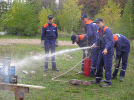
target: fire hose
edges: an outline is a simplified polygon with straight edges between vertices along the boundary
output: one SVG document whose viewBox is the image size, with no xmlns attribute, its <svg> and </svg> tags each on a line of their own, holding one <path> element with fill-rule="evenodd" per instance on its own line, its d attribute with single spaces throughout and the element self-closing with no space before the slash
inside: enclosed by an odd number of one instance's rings
<svg viewBox="0 0 134 100">
<path fill-rule="evenodd" d="M 55 80 L 53 79 L 59 78 L 59 77 L 64 75 L 71 71 L 72 70 L 82 62 L 85 58 L 83 59 L 73 67 L 68 71 L 60 75 L 53 78 L 52 77 L 52 81 L 65 82 L 70 82 L 68 81 Z"/>
<path fill-rule="evenodd" d="M 71 71 L 72 70 L 77 66 L 84 60 L 87 58 L 85 58 L 83 59 L 79 62 L 73 67 L 71 69 L 64 73 L 60 75 L 53 78 L 52 77 L 52 81 L 63 82 L 70 82 L 68 81 L 55 80 L 53 79 L 59 78 L 59 77 L 64 75 Z M 92 49 L 93 47 L 91 45 L 89 49 Z M 97 47 L 99 47 L 98 45 Z M 88 52 L 84 52 L 86 53 Z M 86 54 L 86 55 L 87 55 L 88 54 Z"/>
</svg>

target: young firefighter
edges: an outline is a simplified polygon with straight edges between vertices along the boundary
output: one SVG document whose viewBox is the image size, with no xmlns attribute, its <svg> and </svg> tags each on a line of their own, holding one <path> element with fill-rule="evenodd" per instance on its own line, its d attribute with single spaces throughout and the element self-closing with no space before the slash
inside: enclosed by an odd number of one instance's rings
<svg viewBox="0 0 134 100">
<path fill-rule="evenodd" d="M 80 47 L 86 47 L 87 45 L 87 41 L 88 39 L 86 35 L 76 35 L 74 33 L 71 37 L 72 43 L 73 44 L 76 42 L 79 46 Z M 82 62 L 82 67 L 80 72 L 77 73 L 83 75 L 84 74 L 83 69 L 84 63 L 84 59 Z M 83 51 L 83 59 L 86 57 L 85 50 L 84 48 Z"/>
<path fill-rule="evenodd" d="M 116 49 L 116 56 L 115 65 L 115 69 L 112 75 L 112 79 L 113 79 L 117 78 L 117 74 L 119 69 L 121 58 L 122 60 L 122 67 L 120 73 L 120 81 L 123 82 L 124 81 L 123 77 L 124 79 L 126 69 L 127 67 L 127 63 L 130 50 L 130 41 L 127 39 L 129 38 L 127 38 L 123 35 L 119 34 L 115 34 L 113 35 L 114 41 L 114 46 Z"/>
<path fill-rule="evenodd" d="M 98 28 L 95 22 L 94 24 L 93 21 L 89 19 L 90 18 L 86 15 L 88 14 L 82 14 L 81 17 L 82 22 L 85 24 L 85 31 L 87 35 L 88 39 L 89 45 L 93 45 L 93 43 L 95 43 L 97 38 L 97 34 Z M 96 76 L 95 75 L 96 67 L 98 55 L 99 53 L 99 48 L 98 47 L 96 48 L 91 49 L 91 66 L 90 77 Z"/>
<path fill-rule="evenodd" d="M 98 27 L 99 27 L 97 40 L 93 45 L 93 47 L 100 46 L 100 50 L 97 63 L 97 69 L 96 78 L 93 82 L 92 80 L 91 83 L 100 83 L 102 81 L 103 71 L 103 66 L 105 66 L 105 78 L 104 82 L 106 82 L 100 86 L 103 87 L 111 87 L 111 82 L 112 66 L 112 59 L 114 52 L 114 47 L 113 49 L 114 43 L 113 35 L 111 29 L 105 26 L 104 27 L 103 19 L 101 18 L 97 18 L 95 22 L 96 22 Z"/>
<path fill-rule="evenodd" d="M 54 16 L 50 15 L 48 17 L 48 23 L 45 24 L 42 28 L 41 42 L 42 48 L 45 44 L 45 53 L 46 55 L 49 54 L 49 49 L 51 49 L 51 53 L 55 53 L 55 48 L 57 44 L 56 45 L 56 40 L 58 37 L 58 32 L 57 25 L 53 23 L 53 17 Z M 58 71 L 60 70 L 56 68 L 56 65 L 55 56 L 52 56 L 52 69 Z M 47 71 L 48 69 L 48 65 L 49 57 L 46 56 L 45 59 L 45 69 L 43 70 Z"/>
</svg>

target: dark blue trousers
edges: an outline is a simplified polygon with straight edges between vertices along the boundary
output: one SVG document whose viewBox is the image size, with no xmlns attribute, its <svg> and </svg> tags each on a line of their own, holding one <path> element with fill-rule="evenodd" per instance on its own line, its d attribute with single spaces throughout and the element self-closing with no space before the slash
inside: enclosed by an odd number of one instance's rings
<svg viewBox="0 0 134 100">
<path fill-rule="evenodd" d="M 105 78 L 104 82 L 105 82 L 111 85 L 111 81 L 112 67 L 112 62 L 113 54 L 111 54 L 103 55 L 102 52 L 100 52 L 98 57 L 97 66 L 96 80 L 98 82 L 100 82 L 102 80 L 103 72 L 103 66 L 105 66 Z"/>
<path fill-rule="evenodd" d="M 129 54 L 129 52 L 124 52 L 122 51 L 120 56 L 119 57 L 119 63 L 115 70 L 114 71 L 112 75 L 115 77 L 116 77 L 120 66 L 121 58 L 122 60 L 122 67 L 120 72 L 120 76 L 124 77 L 125 76 L 125 72 L 127 67 L 127 63 Z"/>
<path fill-rule="evenodd" d="M 51 49 L 51 54 L 55 53 L 55 45 L 56 47 L 55 43 L 56 39 L 45 39 L 45 55 L 49 54 L 49 49 Z M 52 60 L 51 58 L 52 62 L 52 68 L 54 68 L 55 70 L 56 66 L 55 56 L 52 56 Z M 49 57 L 47 55 L 45 58 L 45 68 L 48 68 Z"/>
<path fill-rule="evenodd" d="M 82 66 L 81 71 L 85 71 L 83 69 L 84 63 L 84 59 L 82 62 Z M 85 50 L 83 50 L 83 59 L 86 57 L 85 52 Z"/>
<path fill-rule="evenodd" d="M 97 62 L 100 49 L 101 48 L 95 47 L 97 48 L 93 48 L 91 51 L 91 68 L 90 75 L 95 75 Z"/>
</svg>

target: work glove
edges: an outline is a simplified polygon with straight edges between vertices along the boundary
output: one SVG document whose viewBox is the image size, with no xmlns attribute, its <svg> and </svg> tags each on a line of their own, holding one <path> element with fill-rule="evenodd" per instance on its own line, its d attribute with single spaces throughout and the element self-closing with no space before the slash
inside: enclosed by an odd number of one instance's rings
<svg viewBox="0 0 134 100">
<path fill-rule="evenodd" d="M 118 67 L 119 61 L 117 58 L 115 61 L 114 67 L 116 70 L 117 65 Z"/>
<path fill-rule="evenodd" d="M 41 40 L 41 47 L 44 48 L 45 48 L 45 40 Z"/>
<path fill-rule="evenodd" d="M 59 43 L 57 38 L 55 43 L 56 45 L 56 47 L 58 47 Z"/>
<path fill-rule="evenodd" d="M 93 43 L 92 48 L 96 48 L 96 44 L 94 44 Z"/>
</svg>

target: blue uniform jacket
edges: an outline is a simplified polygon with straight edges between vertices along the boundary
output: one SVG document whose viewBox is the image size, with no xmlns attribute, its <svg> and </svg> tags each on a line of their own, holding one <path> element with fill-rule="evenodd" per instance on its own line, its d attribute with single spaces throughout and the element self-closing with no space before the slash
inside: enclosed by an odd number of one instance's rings
<svg viewBox="0 0 134 100">
<path fill-rule="evenodd" d="M 94 43 L 98 46 L 100 46 L 100 50 L 102 53 L 105 48 L 108 50 L 108 53 L 112 53 L 113 55 L 114 51 L 114 48 L 113 50 L 114 45 L 114 41 L 113 36 L 111 29 L 105 26 L 101 27 L 103 28 L 99 28 L 99 30 L 97 32 L 97 41 Z M 100 33 L 100 31 L 101 31 L 101 32 Z"/>
<path fill-rule="evenodd" d="M 48 23 L 46 24 L 42 27 L 42 31 L 41 40 L 48 39 L 57 39 L 58 37 L 58 32 L 57 25 L 53 23 L 51 24 Z"/>
<path fill-rule="evenodd" d="M 129 38 L 127 38 L 123 35 L 119 34 L 115 34 L 113 35 L 114 41 L 114 46 L 116 49 L 116 59 L 119 59 L 120 54 L 121 56 L 121 51 L 126 52 L 130 52 L 130 41 L 127 39 Z"/>
<path fill-rule="evenodd" d="M 92 20 L 88 20 L 85 25 L 85 30 L 87 35 L 90 42 L 90 46 L 91 45 L 96 42 L 97 36 L 98 27 L 95 22 L 94 24 Z"/>
<path fill-rule="evenodd" d="M 78 43 L 76 43 L 80 46 L 78 47 L 84 47 L 88 45 L 86 44 L 88 39 L 87 35 L 79 35 L 78 38 Z"/>
</svg>

